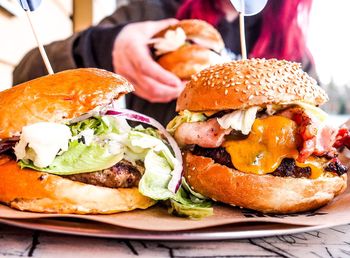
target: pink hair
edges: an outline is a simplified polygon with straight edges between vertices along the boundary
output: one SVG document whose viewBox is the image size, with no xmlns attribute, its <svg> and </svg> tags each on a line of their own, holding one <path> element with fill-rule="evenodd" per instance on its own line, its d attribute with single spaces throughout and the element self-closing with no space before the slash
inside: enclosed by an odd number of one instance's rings
<svg viewBox="0 0 350 258">
<path fill-rule="evenodd" d="M 306 55 L 313 63 L 312 56 L 306 45 L 304 33 L 298 19 L 298 13 L 308 15 L 312 4 L 312 0 L 269 0 L 267 5 L 260 15 L 262 16 L 262 21 L 260 34 L 249 56 L 252 57 L 259 57 L 283 59 L 301 62 Z M 220 7 L 220 1 L 208 0 L 184 0 L 178 11 L 176 16 L 178 19 L 193 18 L 204 20 L 215 26 L 216 26 L 224 14 Z"/>
<path fill-rule="evenodd" d="M 178 19 L 198 19 L 206 21 L 214 26 L 217 25 L 220 20 L 220 19 L 224 14 L 220 7 L 220 1 L 212 0 L 184 0 L 181 5 L 177 12 L 176 17 Z"/>
</svg>

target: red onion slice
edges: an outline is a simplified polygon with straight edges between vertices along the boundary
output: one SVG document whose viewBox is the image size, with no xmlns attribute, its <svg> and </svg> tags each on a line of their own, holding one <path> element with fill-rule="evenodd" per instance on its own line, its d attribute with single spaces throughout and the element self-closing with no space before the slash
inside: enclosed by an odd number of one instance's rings
<svg viewBox="0 0 350 258">
<path fill-rule="evenodd" d="M 168 185 L 168 189 L 175 194 L 181 185 L 183 168 L 182 163 L 183 165 L 181 152 L 175 140 L 174 139 L 159 122 L 152 118 L 137 112 L 127 109 L 121 109 L 115 110 L 109 109 L 102 115 L 110 115 L 119 117 L 123 117 L 129 120 L 145 123 L 151 125 L 157 129 L 165 136 L 174 152 L 176 158 L 179 162 L 175 164 L 174 169 L 172 173 L 172 177 Z"/>
<path fill-rule="evenodd" d="M 14 136 L 14 137 L 2 139 L 0 139 L 0 154 L 1 154 L 13 148 L 19 140 L 19 136 Z"/>
<path fill-rule="evenodd" d="M 100 112 L 96 110 L 92 110 L 88 112 L 81 115 L 81 116 L 74 118 L 69 121 L 69 124 L 74 124 L 90 118 L 96 116 L 100 115 Z"/>
</svg>

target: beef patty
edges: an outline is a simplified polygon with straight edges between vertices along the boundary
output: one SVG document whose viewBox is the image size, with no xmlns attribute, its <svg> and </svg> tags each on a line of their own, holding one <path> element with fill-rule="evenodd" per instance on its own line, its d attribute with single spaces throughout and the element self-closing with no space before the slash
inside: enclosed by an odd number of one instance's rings
<svg viewBox="0 0 350 258">
<path fill-rule="evenodd" d="M 298 167 L 293 159 L 285 158 L 274 172 L 270 173 L 270 175 L 281 177 L 308 178 L 311 176 L 311 167 Z M 208 157 L 212 159 L 217 163 L 232 168 L 235 166 L 232 163 L 230 154 L 222 147 L 216 148 L 203 148 L 196 145 L 192 150 L 193 155 Z M 343 165 L 340 162 L 337 158 L 333 158 L 327 165 L 324 170 L 335 173 L 339 176 L 347 172 L 347 168 Z"/>
<path fill-rule="evenodd" d="M 84 183 L 99 186 L 111 188 L 124 188 L 137 187 L 144 171 L 143 164 L 137 163 L 139 164 L 134 165 L 130 162 L 124 159 L 111 167 L 100 171 L 85 173 L 70 175 L 64 177 L 74 181 L 78 181 Z"/>
</svg>

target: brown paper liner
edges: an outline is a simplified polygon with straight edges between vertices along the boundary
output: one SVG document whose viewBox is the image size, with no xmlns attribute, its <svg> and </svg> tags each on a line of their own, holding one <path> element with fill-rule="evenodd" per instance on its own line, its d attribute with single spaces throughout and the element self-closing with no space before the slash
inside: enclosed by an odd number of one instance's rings
<svg viewBox="0 0 350 258">
<path fill-rule="evenodd" d="M 100 222 L 122 227 L 141 230 L 158 231 L 174 231 L 198 229 L 203 228 L 238 223 L 265 222 L 307 226 L 324 226 L 322 225 L 332 226 L 350 223 L 350 187 L 346 192 L 337 197 L 329 204 L 317 210 L 302 213 L 286 215 L 271 215 L 221 204 L 214 205 L 214 215 L 200 220 L 195 220 L 177 217 L 168 214 L 166 208 L 155 206 L 145 210 L 138 210 L 110 215 L 83 215 L 61 214 L 50 214 L 26 212 L 15 210 L 0 204 L 0 218 L 5 219 L 30 219 L 53 218 L 76 218 Z M 350 158 L 342 156 L 344 164 L 350 165 Z"/>
</svg>

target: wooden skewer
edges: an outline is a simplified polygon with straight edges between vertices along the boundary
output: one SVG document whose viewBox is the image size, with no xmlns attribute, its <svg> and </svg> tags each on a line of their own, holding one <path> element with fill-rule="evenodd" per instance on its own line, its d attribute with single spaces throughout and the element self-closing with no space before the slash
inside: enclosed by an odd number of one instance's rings
<svg viewBox="0 0 350 258">
<path fill-rule="evenodd" d="M 244 19 L 245 7 L 244 0 L 241 0 L 241 11 L 239 14 L 240 32 L 241 49 L 242 59 L 247 59 L 246 41 L 245 34 L 245 23 Z"/>
<path fill-rule="evenodd" d="M 30 24 L 38 46 L 39 50 L 44 62 L 46 67 L 49 74 L 54 74 L 54 72 L 51 65 L 45 50 L 41 41 L 37 33 L 34 25 L 33 24 L 30 11 L 26 11 L 27 16 Z"/>
<path fill-rule="evenodd" d="M 241 49 L 242 59 L 247 59 L 246 43 L 245 36 L 245 30 L 244 19 L 244 15 L 241 13 L 239 13 L 240 29 L 240 35 L 241 45 Z"/>
</svg>

